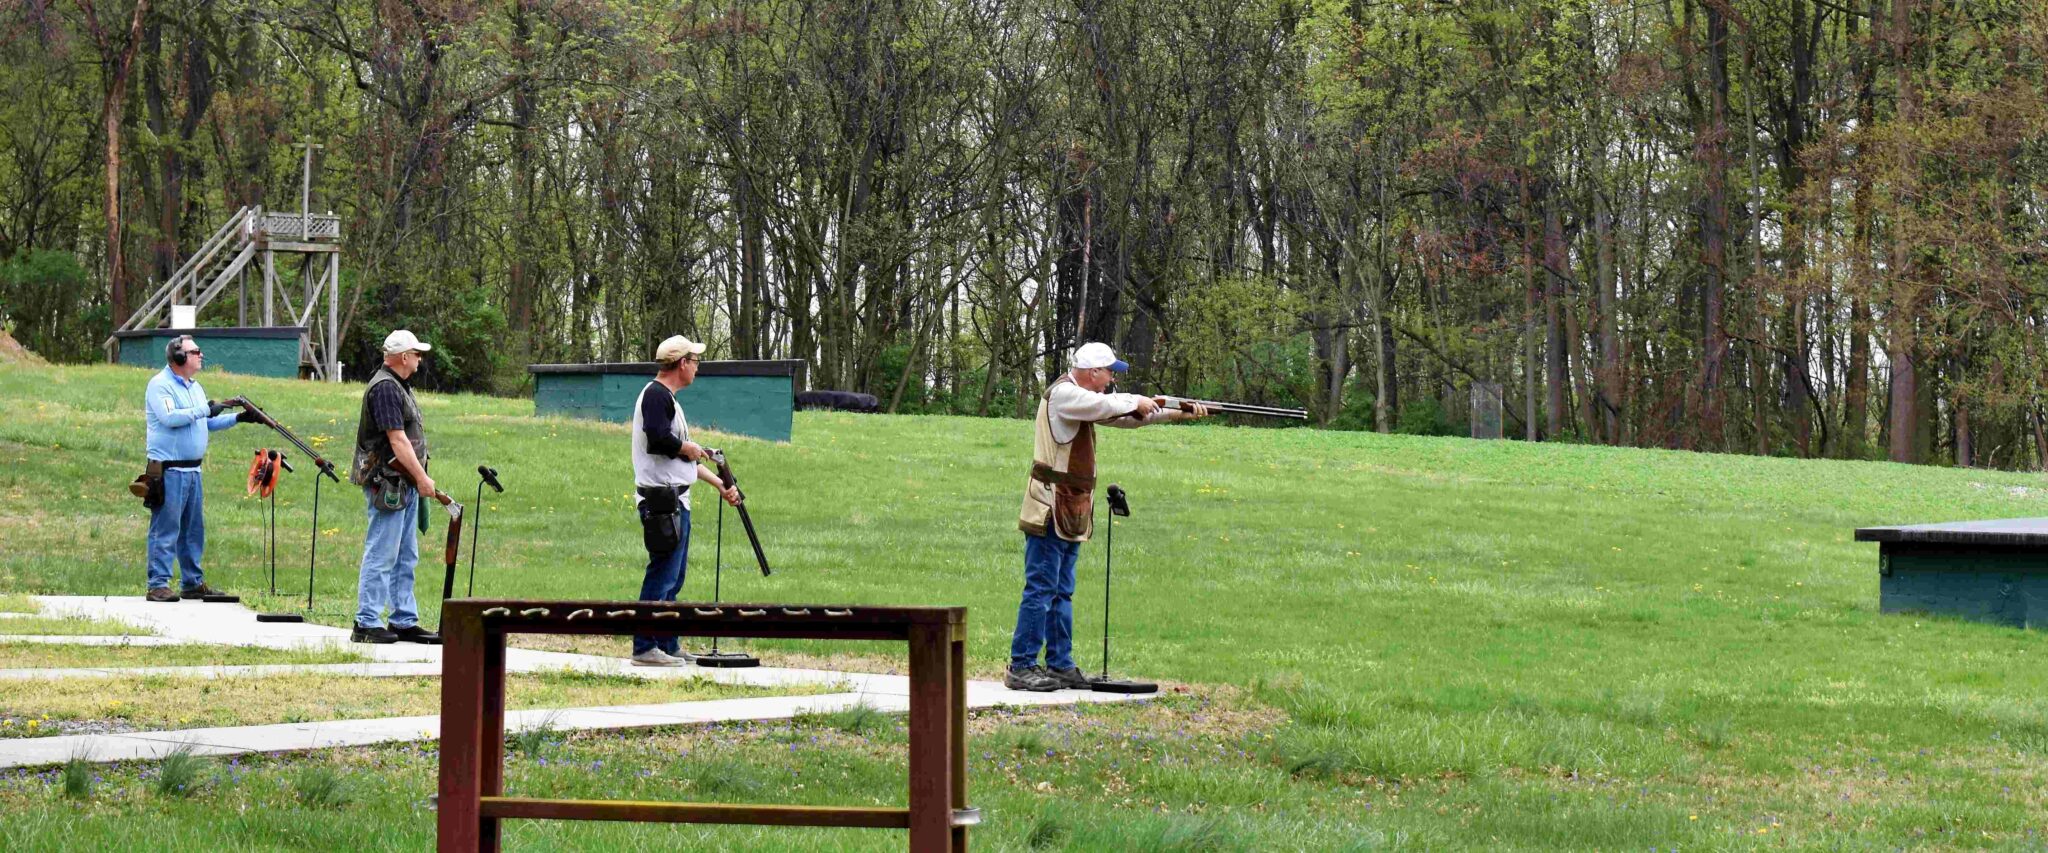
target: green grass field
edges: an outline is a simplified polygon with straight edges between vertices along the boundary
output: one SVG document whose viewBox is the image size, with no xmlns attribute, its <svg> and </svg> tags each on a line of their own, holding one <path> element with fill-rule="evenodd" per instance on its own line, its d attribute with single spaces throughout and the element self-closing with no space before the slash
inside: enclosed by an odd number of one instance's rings
<svg viewBox="0 0 2048 853">
<path fill-rule="evenodd" d="M 1187 686 L 1153 707 L 982 716 L 976 720 L 971 798 L 990 813 L 975 838 L 1003 849 L 1281 849 L 1367 847 L 1969 846 L 2040 849 L 2048 838 L 2048 646 L 2039 634 L 1951 620 L 1877 614 L 1876 548 L 1849 541 L 1854 526 L 2048 514 L 2048 482 L 2018 473 L 1204 425 L 1103 433 L 1101 478 L 1127 488 L 1136 514 L 1116 525 L 1116 670 Z M 799 413 L 791 445 L 719 436 L 745 486 L 776 575 L 754 573 L 735 518 L 726 538 L 727 600 L 969 606 L 971 669 L 987 677 L 1003 666 L 1021 575 L 1021 539 L 1013 524 L 1029 453 L 1029 424 L 1004 420 Z M 443 486 L 469 503 L 479 462 L 498 467 L 509 492 L 487 498 L 477 570 L 479 596 L 632 598 L 642 570 L 623 426 L 530 417 L 531 401 L 425 395 L 421 401 Z M 0 594 L 141 594 L 144 511 L 123 487 L 140 469 L 142 370 L 0 367 Z M 45 773 L 0 781 L 0 817 L 31 850 L 109 838 L 153 839 L 161 846 L 309 847 L 357 837 L 362 848 L 419 849 L 431 840 L 432 759 L 412 746 L 251 762 L 242 781 L 173 801 L 147 792 L 146 768 L 115 769 L 92 800 L 68 804 Z M 827 719 L 793 725 L 564 738 L 546 748 L 587 772 L 514 774 L 515 791 L 595 790 L 604 796 L 855 803 L 902 801 L 901 745 L 892 728 L 848 736 Z M 207 481 L 210 582 L 266 609 L 268 576 L 258 502 L 240 497 L 248 451 L 284 443 L 257 427 L 215 433 Z M 693 845 L 761 849 L 900 847 L 900 834 L 562 825 L 512 824 L 507 843 L 529 847 Z M 247 395 L 344 462 L 361 388 L 206 374 L 213 396 Z M 365 515 L 360 491 L 329 485 L 322 494 L 317 621 L 347 623 Z M 303 596 L 312 483 L 305 466 L 281 490 L 280 587 Z M 1082 550 L 1076 656 L 1092 670 L 1099 652 L 1103 537 Z M 291 780 L 319 762 L 366 768 L 345 805 L 301 803 Z M 700 495 L 685 599 L 709 598 L 715 509 Z M 441 520 L 422 540 L 421 605 L 432 614 L 441 574 Z M 870 644 L 759 644 L 765 656 L 894 653 Z M 713 796 L 691 789 L 706 765 L 748 782 Z"/>
</svg>

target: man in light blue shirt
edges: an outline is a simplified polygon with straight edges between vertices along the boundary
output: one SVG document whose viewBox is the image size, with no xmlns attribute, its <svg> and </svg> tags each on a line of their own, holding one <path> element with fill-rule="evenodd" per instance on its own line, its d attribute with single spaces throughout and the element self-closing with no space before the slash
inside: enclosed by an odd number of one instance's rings
<svg viewBox="0 0 2048 853">
<path fill-rule="evenodd" d="M 152 469 L 161 468 L 161 482 L 144 501 L 152 509 L 147 538 L 147 601 L 172 603 L 181 599 L 169 586 L 174 555 L 182 570 L 182 595 L 189 598 L 221 594 L 205 584 L 200 564 L 204 549 L 203 493 L 200 470 L 212 431 L 227 429 L 242 420 L 254 420 L 246 413 L 226 413 L 227 405 L 209 400 L 195 377 L 203 365 L 203 353 L 189 335 L 180 335 L 166 347 L 167 367 L 149 381 L 145 394 L 146 450 Z"/>
</svg>

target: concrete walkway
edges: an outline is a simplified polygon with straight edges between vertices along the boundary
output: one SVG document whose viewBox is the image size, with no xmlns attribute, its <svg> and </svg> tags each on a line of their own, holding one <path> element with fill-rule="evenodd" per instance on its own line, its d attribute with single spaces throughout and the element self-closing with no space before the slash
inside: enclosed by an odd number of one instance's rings
<svg viewBox="0 0 2048 853">
<path fill-rule="evenodd" d="M 108 640 L 124 640 L 135 645 L 210 644 L 286 649 L 338 647 L 373 658 L 375 662 L 347 664 L 43 669 L 0 670 L 0 681 L 45 678 L 159 675 L 212 678 L 312 672 L 370 677 L 439 676 L 439 646 L 350 644 L 348 629 L 302 623 L 257 623 L 251 610 L 241 604 L 149 603 L 138 597 L 43 597 L 38 598 L 46 616 L 121 620 L 157 633 L 148 637 L 35 637 L 31 641 L 106 645 Z M 605 730 L 735 721 L 775 720 L 866 705 L 891 714 L 908 711 L 908 676 L 775 667 L 740 669 L 634 667 L 622 658 L 516 649 L 506 650 L 507 673 L 573 672 L 621 675 L 645 679 L 693 678 L 758 688 L 821 687 L 834 691 L 815 695 L 505 712 L 508 732 L 543 726 L 561 730 Z M 57 764 L 78 756 L 94 762 L 155 759 L 181 747 L 206 756 L 291 751 L 439 738 L 438 716 L 426 716 L 110 734 L 0 739 L 0 768 Z M 969 681 L 966 700 L 970 708 L 1059 705 L 1140 700 L 1150 697 L 1076 691 L 1033 693 L 1009 690 L 997 682 Z M 0 635 L 0 644 L 24 637 Z"/>
<path fill-rule="evenodd" d="M 0 648 L 9 643 L 47 644 L 97 646 L 163 646 L 184 644 L 177 640 L 158 636 L 140 635 L 24 635 L 0 634 Z"/>
<path fill-rule="evenodd" d="M 290 665 L 221 665 L 67 668 L 0 669 L 0 681 L 53 680 L 80 678 L 159 677 L 215 679 L 303 674 L 364 677 L 439 677 L 439 663 L 421 662 L 417 663 L 357 663 Z"/>
</svg>

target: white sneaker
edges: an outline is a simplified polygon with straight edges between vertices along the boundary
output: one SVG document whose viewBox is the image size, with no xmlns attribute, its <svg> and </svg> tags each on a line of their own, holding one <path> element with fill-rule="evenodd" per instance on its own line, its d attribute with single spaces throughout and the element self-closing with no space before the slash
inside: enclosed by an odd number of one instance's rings
<svg viewBox="0 0 2048 853">
<path fill-rule="evenodd" d="M 669 667 L 687 665 L 690 661 L 686 658 L 671 656 L 656 647 L 634 655 L 630 659 L 632 665 L 639 666 Z"/>
</svg>

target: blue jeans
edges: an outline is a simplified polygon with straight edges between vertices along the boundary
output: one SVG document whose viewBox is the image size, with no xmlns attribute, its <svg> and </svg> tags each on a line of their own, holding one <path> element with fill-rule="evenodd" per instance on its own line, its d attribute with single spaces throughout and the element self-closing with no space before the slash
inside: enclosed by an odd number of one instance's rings
<svg viewBox="0 0 2048 853">
<path fill-rule="evenodd" d="M 691 528 L 690 509 L 683 508 L 678 512 L 679 532 L 679 545 L 675 550 L 661 553 L 650 553 L 638 601 L 674 601 L 684 581 Z M 675 635 L 658 637 L 635 635 L 632 639 L 632 653 L 636 655 L 657 648 L 671 655 L 679 654 L 679 643 Z"/>
<path fill-rule="evenodd" d="M 1081 543 L 1066 541 L 1049 531 L 1046 535 L 1025 537 L 1025 584 L 1013 636 L 1010 665 L 1014 669 L 1035 665 L 1042 647 L 1046 665 L 1053 669 L 1072 669 L 1072 598 L 1076 581 L 1075 567 Z"/>
<path fill-rule="evenodd" d="M 389 608 L 389 627 L 396 629 L 412 627 L 418 623 L 417 604 L 414 593 L 415 568 L 418 562 L 417 492 L 409 486 L 404 489 L 403 506 L 397 510 L 383 510 L 376 505 L 370 489 L 364 489 L 369 520 L 359 572 L 357 626 L 376 627 L 383 621 L 384 609 Z"/>
<path fill-rule="evenodd" d="M 203 584 L 203 572 L 200 565 L 205 545 L 205 534 L 202 479 L 199 470 L 169 469 L 163 472 L 163 504 L 151 513 L 146 542 L 146 572 L 148 589 L 167 588 L 171 577 L 171 567 L 174 556 L 180 565 L 184 589 Z"/>
</svg>

